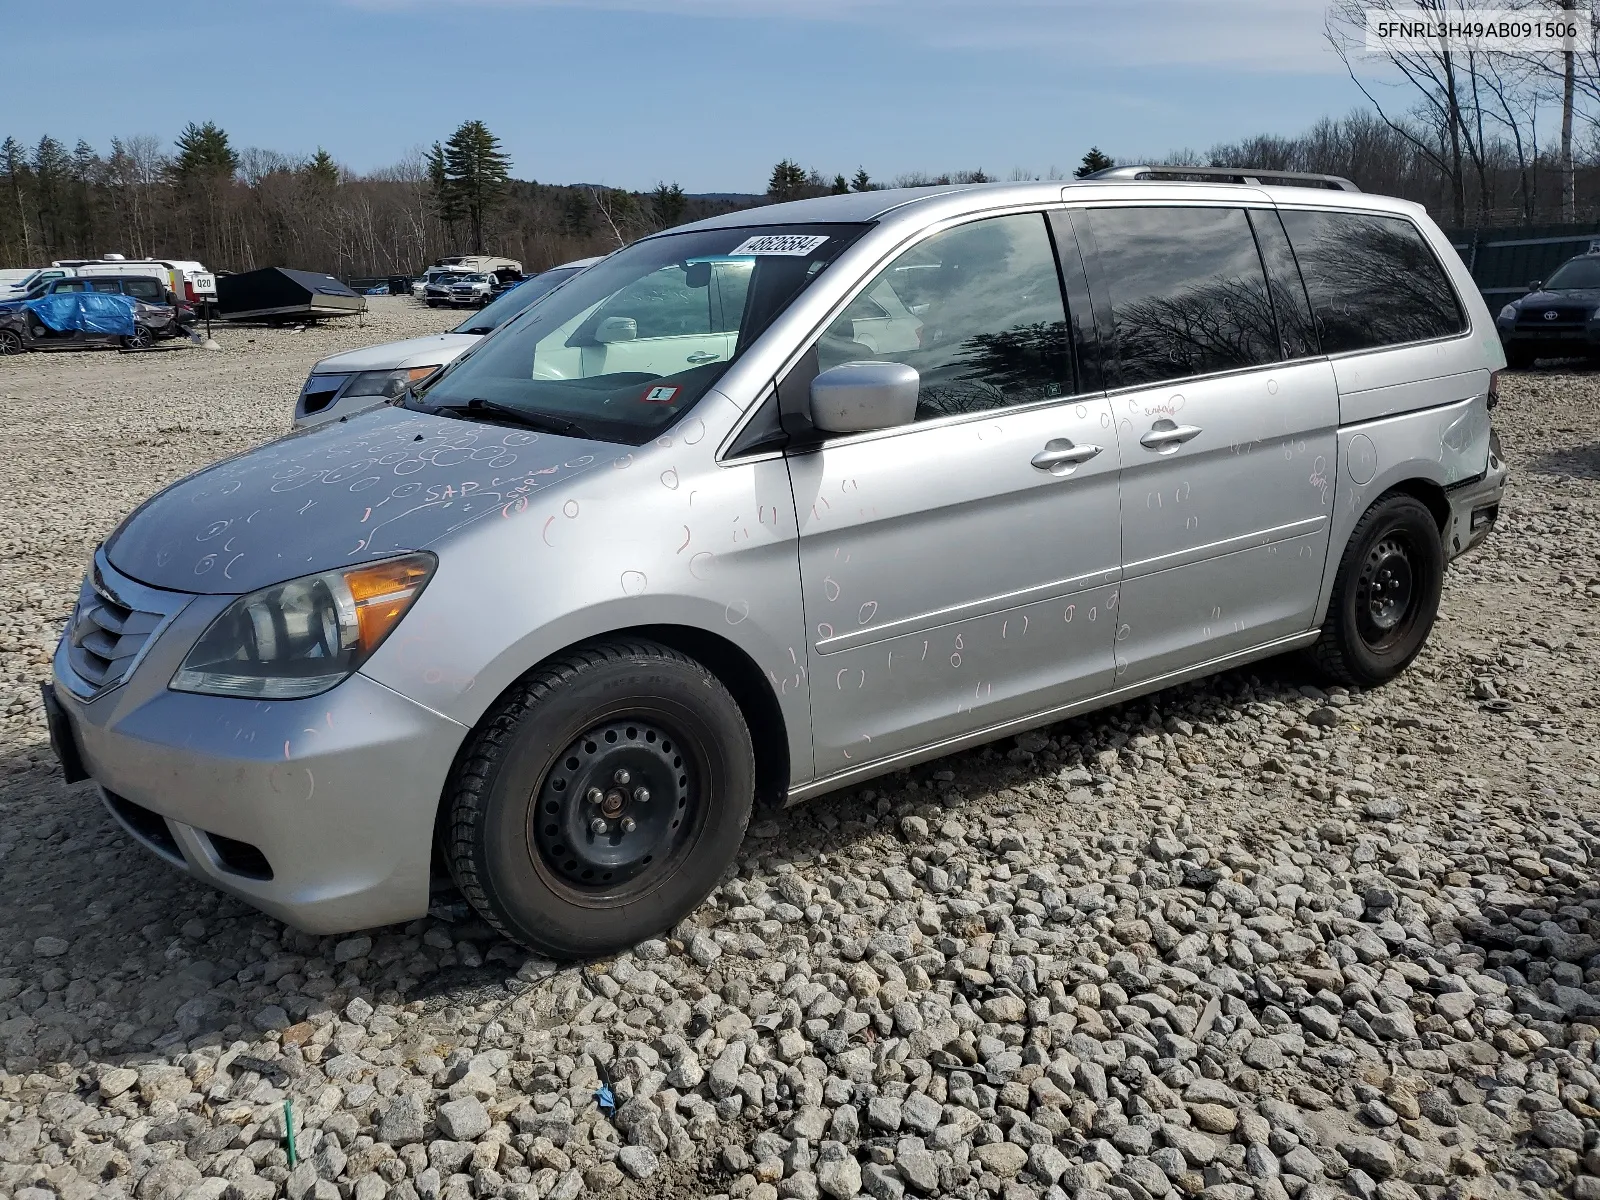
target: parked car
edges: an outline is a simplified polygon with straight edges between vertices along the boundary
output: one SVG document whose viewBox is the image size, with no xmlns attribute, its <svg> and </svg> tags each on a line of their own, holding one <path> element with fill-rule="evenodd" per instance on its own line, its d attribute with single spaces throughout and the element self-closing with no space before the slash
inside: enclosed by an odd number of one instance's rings
<svg viewBox="0 0 1600 1200">
<path fill-rule="evenodd" d="M 31 304 L 0 304 L 0 356 L 11 356 L 29 351 L 78 350 L 111 348 L 142 349 L 165 337 L 174 320 L 174 307 L 118 295 L 118 300 L 126 299 L 128 307 L 123 312 L 128 320 L 106 323 L 96 322 L 97 310 L 87 313 L 88 320 L 78 320 L 66 326 L 52 325 L 50 316 Z M 91 301 L 99 297 L 94 293 L 63 291 L 58 295 L 65 301 Z M 99 307 L 90 303 L 79 307 L 95 310 Z M 63 310 L 69 306 L 46 306 Z"/>
<path fill-rule="evenodd" d="M 1600 358 L 1600 253 L 1591 252 L 1568 259 L 1553 271 L 1548 281 L 1534 281 L 1529 284 L 1529 294 L 1502 307 L 1495 324 L 1509 364 L 1515 368 L 1528 368 L 1539 357 L 1579 357 Z"/>
<path fill-rule="evenodd" d="M 59 260 L 56 267 L 72 267 L 78 276 L 113 275 L 117 276 L 146 275 L 158 279 L 183 302 L 202 311 L 217 300 L 216 276 L 197 261 L 182 260 L 129 259 L 120 254 L 108 254 L 99 260 Z"/>
<path fill-rule="evenodd" d="M 7 272 L 8 283 L 0 283 L 0 299 L 20 298 L 23 294 L 42 283 L 74 275 L 76 271 L 72 268 L 54 267 L 25 269 L 15 272 L 16 278 L 11 278 L 13 272 Z"/>
<path fill-rule="evenodd" d="M 587 258 L 558 266 L 524 281 L 448 333 L 402 340 L 334 355 L 315 364 L 296 402 L 293 420 L 296 427 L 307 427 L 343 417 L 390 400 L 475 345 L 488 334 L 600 259 Z"/>
<path fill-rule="evenodd" d="M 159 279 L 146 274 L 133 275 L 106 275 L 61 277 L 37 283 L 24 294 L 12 300 L 0 301 L 0 310 L 18 308 L 28 301 L 52 295 L 80 293 L 123 294 L 143 303 L 141 322 L 150 328 L 152 338 L 167 338 L 185 335 L 198 319 L 193 307 L 181 301 Z"/>
<path fill-rule="evenodd" d="M 450 276 L 443 298 L 444 302 L 454 307 L 483 307 L 488 304 L 495 289 L 496 279 L 492 276 L 480 273 L 466 273 Z"/>
<path fill-rule="evenodd" d="M 1490 422 L 1503 358 L 1486 308 L 1450 244 L 1417 204 L 1328 187 L 1165 182 L 1152 177 L 863 192 L 731 213 L 636 241 L 572 280 L 402 399 L 222 461 L 145 502 L 98 548 L 56 657 L 46 708 L 67 779 L 93 778 L 121 827 L 167 861 L 318 934 L 420 918 L 437 861 L 494 929 L 549 956 L 596 956 L 670 927 L 698 904 L 735 858 L 757 795 L 791 802 L 1274 654 L 1305 650 L 1329 679 L 1370 689 L 1402 672 L 1433 629 L 1446 564 L 1489 534 L 1507 476 Z M 876 352 L 859 338 L 852 304 L 915 265 L 922 336 Z"/>
<path fill-rule="evenodd" d="M 423 298 L 429 307 L 448 306 L 451 302 L 451 292 L 456 280 L 463 275 L 471 273 L 450 270 L 432 273 L 424 279 Z"/>
</svg>

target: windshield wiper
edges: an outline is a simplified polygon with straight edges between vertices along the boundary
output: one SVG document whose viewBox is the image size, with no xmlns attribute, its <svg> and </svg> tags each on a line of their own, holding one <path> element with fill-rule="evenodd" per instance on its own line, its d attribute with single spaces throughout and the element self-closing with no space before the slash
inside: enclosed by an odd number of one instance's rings
<svg viewBox="0 0 1600 1200">
<path fill-rule="evenodd" d="M 567 436 L 597 440 L 596 435 L 578 422 L 547 414 L 529 411 L 482 398 L 474 397 L 464 405 L 440 405 L 435 412 L 458 415 L 466 419 L 492 416 L 511 421 L 526 427 Z"/>
<path fill-rule="evenodd" d="M 457 331 L 468 335 L 486 335 L 494 331 L 495 327 L 483 325 L 477 325 L 463 329 Z"/>
</svg>

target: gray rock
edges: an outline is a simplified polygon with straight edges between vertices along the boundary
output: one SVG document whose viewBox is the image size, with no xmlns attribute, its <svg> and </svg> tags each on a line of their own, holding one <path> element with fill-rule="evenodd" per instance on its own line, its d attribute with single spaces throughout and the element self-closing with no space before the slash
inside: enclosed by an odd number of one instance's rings
<svg viewBox="0 0 1600 1200">
<path fill-rule="evenodd" d="M 459 1142 L 469 1142 L 474 1141 L 488 1131 L 492 1123 L 488 1113 L 481 1101 L 474 1096 L 466 1096 L 440 1105 L 437 1111 L 437 1120 L 440 1130 L 446 1137 Z"/>
<path fill-rule="evenodd" d="M 427 1114 L 423 1098 L 416 1093 L 404 1093 L 393 1099 L 379 1121 L 377 1137 L 380 1142 L 396 1146 L 420 1142 L 426 1137 Z"/>
<path fill-rule="evenodd" d="M 1362 1170 L 1375 1179 L 1381 1181 L 1393 1178 L 1398 1170 L 1398 1162 L 1393 1146 L 1377 1137 L 1361 1137 L 1339 1144 L 1338 1149 L 1351 1167 Z"/>
<path fill-rule="evenodd" d="M 659 1168 L 658 1158 L 653 1151 L 642 1145 L 631 1145 L 622 1148 L 617 1157 L 619 1164 L 634 1180 L 645 1180 L 656 1174 Z"/>
</svg>

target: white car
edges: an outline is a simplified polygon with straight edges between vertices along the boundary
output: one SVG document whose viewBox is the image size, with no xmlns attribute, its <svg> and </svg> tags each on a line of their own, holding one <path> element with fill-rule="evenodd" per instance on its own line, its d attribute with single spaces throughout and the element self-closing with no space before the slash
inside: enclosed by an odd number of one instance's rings
<svg viewBox="0 0 1600 1200">
<path fill-rule="evenodd" d="M 300 428 L 321 424 L 385 402 L 454 360 L 494 330 L 600 259 L 588 258 L 553 267 L 510 290 L 450 332 L 387 343 L 330 356 L 314 365 L 294 408 L 294 426 Z"/>
</svg>

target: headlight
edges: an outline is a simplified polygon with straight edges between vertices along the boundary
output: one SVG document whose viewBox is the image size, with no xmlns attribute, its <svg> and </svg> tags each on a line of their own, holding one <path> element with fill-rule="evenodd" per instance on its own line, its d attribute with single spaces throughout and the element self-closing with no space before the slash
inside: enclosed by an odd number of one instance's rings
<svg viewBox="0 0 1600 1200">
<path fill-rule="evenodd" d="M 437 364 L 384 371 L 366 372 L 356 375 L 343 393 L 345 397 L 378 396 L 389 398 L 397 396 L 407 387 L 429 376 L 439 368 Z"/>
<path fill-rule="evenodd" d="M 436 557 L 430 553 L 417 553 L 379 562 L 316 574 L 265 588 L 236 600 L 216 619 L 191 650 L 168 686 L 177 691 L 268 699 L 289 699 L 311 696 L 330 689 L 355 672 L 379 646 L 417 598 L 436 567 Z"/>
<path fill-rule="evenodd" d="M 1507 303 L 1499 313 L 1499 319 L 1505 321 L 1515 321 L 1517 314 L 1517 309 L 1515 303 Z"/>
</svg>

